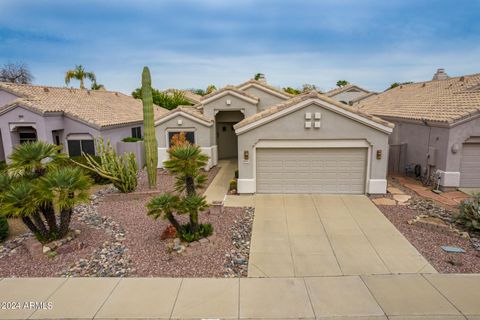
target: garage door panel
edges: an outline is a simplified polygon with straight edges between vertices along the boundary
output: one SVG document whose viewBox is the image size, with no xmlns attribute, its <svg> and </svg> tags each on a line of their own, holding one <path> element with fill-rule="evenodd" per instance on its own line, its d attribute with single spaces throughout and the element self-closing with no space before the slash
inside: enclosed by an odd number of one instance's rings
<svg viewBox="0 0 480 320">
<path fill-rule="evenodd" d="M 460 168 L 460 187 L 480 187 L 480 144 L 475 143 L 473 144 L 464 144 L 462 150 L 462 156 Z"/>
<path fill-rule="evenodd" d="M 257 193 L 352 193 L 361 194 L 365 192 L 366 161 L 366 148 L 351 148 L 345 149 L 335 148 L 295 149 L 277 149 L 259 148 L 256 155 L 257 159 Z"/>
</svg>

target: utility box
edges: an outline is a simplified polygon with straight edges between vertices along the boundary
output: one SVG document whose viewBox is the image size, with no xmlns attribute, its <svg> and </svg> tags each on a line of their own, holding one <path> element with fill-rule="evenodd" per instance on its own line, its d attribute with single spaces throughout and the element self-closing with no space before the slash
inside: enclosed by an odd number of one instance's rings
<svg viewBox="0 0 480 320">
<path fill-rule="evenodd" d="M 434 147 L 430 147 L 428 148 L 427 159 L 427 164 L 432 166 L 436 165 L 436 161 L 437 155 L 436 157 L 437 151 L 438 150 Z"/>
</svg>

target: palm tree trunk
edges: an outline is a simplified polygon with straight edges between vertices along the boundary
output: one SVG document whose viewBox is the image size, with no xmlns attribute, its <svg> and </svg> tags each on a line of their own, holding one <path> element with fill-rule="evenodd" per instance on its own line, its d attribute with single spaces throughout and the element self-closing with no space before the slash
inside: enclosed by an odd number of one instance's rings
<svg viewBox="0 0 480 320">
<path fill-rule="evenodd" d="M 33 234 L 37 236 L 38 235 L 40 235 L 40 231 L 30 218 L 26 216 L 21 218 L 22 220 L 22 221 Z"/>
<path fill-rule="evenodd" d="M 182 233 L 181 232 L 181 227 L 180 223 L 179 223 L 171 212 L 170 213 L 166 213 L 166 216 L 171 225 L 175 228 L 178 234 Z"/>
<path fill-rule="evenodd" d="M 84 82 L 83 78 L 80 78 L 80 89 L 84 89 L 85 87 L 84 86 Z"/>
<path fill-rule="evenodd" d="M 65 209 L 61 211 L 60 216 L 60 225 L 59 229 L 58 238 L 62 238 L 62 237 L 66 236 L 69 230 L 70 220 L 71 222 L 72 209 Z"/>
<path fill-rule="evenodd" d="M 50 233 L 54 235 L 57 235 L 58 233 L 58 229 L 55 214 L 54 208 L 50 205 L 52 204 L 47 204 L 43 210 L 43 214 L 50 230 Z"/>
<path fill-rule="evenodd" d="M 32 214 L 32 217 L 35 225 L 38 229 L 40 235 L 43 239 L 41 240 L 49 240 L 50 236 L 47 228 L 39 213 L 37 212 L 36 212 Z"/>
<path fill-rule="evenodd" d="M 192 234 L 196 232 L 198 228 L 198 213 L 192 213 L 189 215 L 190 221 L 190 231 Z"/>
<path fill-rule="evenodd" d="M 195 195 L 196 193 L 195 189 L 195 185 L 193 177 L 188 176 L 185 178 L 186 190 L 188 196 Z"/>
</svg>

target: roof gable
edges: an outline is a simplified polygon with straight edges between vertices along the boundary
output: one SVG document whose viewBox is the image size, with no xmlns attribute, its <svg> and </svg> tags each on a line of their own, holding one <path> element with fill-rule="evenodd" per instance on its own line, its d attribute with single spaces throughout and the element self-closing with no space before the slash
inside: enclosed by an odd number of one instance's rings
<svg viewBox="0 0 480 320">
<path fill-rule="evenodd" d="M 367 94 L 371 92 L 367 90 L 360 87 L 356 85 L 350 84 L 347 85 L 342 87 L 341 87 L 333 89 L 325 93 L 326 96 L 331 97 L 332 97 L 341 93 L 346 92 L 363 92 Z"/>
<path fill-rule="evenodd" d="M 178 116 L 181 116 L 206 126 L 213 126 L 213 120 L 206 117 L 196 109 L 190 106 L 178 106 L 178 107 L 170 111 L 163 115 L 155 121 L 155 126 L 159 125 Z"/>
<path fill-rule="evenodd" d="M 383 132 L 388 133 L 392 133 L 393 124 L 381 119 L 359 111 L 354 108 L 338 102 L 317 92 L 313 91 L 296 97 L 258 113 L 241 121 L 234 126 L 237 134 L 243 133 L 275 120 L 290 113 L 313 104 L 317 104 L 319 106 L 330 110 Z"/>
<path fill-rule="evenodd" d="M 238 89 L 243 91 L 251 87 L 254 87 L 265 92 L 280 98 L 287 99 L 288 99 L 294 96 L 284 91 L 269 85 L 263 82 L 252 79 L 250 80 L 245 82 L 237 86 Z"/>
<path fill-rule="evenodd" d="M 203 97 L 201 103 L 202 104 L 204 105 L 223 97 L 230 94 L 238 98 L 248 102 L 254 105 L 258 103 L 259 99 L 258 97 L 255 97 L 245 92 L 240 90 L 233 86 L 227 86 L 217 91 L 211 93 Z"/>
</svg>

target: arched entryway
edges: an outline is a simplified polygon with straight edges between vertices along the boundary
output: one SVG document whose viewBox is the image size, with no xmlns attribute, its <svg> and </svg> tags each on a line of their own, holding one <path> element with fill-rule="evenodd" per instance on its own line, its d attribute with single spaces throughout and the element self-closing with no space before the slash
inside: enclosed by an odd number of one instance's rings
<svg viewBox="0 0 480 320">
<path fill-rule="evenodd" d="M 215 116 L 216 143 L 218 148 L 218 159 L 230 159 L 238 157 L 238 143 L 237 136 L 233 127 L 235 124 L 244 119 L 244 114 L 240 111 L 219 111 Z"/>
</svg>

